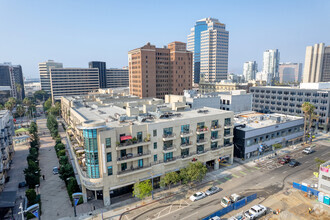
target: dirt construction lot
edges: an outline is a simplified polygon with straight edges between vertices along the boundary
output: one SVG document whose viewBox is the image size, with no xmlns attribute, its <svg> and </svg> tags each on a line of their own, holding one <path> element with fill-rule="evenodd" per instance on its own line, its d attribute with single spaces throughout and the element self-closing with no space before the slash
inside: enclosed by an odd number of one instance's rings
<svg viewBox="0 0 330 220">
<path fill-rule="evenodd" d="M 304 192 L 294 189 L 290 189 L 285 192 L 277 194 L 268 198 L 267 200 L 261 203 L 272 210 L 278 210 L 281 212 L 278 214 L 274 214 L 271 212 L 267 215 L 260 219 L 267 220 L 265 219 L 272 220 L 299 220 L 303 219 L 308 220 L 330 220 L 330 207 L 325 206 L 318 202 L 316 197 L 308 198 Z M 309 214 L 309 208 L 312 208 L 313 210 L 311 214 Z"/>
</svg>

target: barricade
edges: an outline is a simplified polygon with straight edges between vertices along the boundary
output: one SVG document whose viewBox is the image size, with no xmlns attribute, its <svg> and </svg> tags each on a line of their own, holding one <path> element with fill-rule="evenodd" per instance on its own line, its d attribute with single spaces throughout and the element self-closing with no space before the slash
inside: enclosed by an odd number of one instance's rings
<svg viewBox="0 0 330 220">
<path fill-rule="evenodd" d="M 318 196 L 319 192 L 319 191 L 309 187 L 302 185 L 298 183 L 293 182 L 293 187 L 302 191 L 305 192 L 309 193 L 309 191 L 312 195 L 317 196 Z"/>
</svg>

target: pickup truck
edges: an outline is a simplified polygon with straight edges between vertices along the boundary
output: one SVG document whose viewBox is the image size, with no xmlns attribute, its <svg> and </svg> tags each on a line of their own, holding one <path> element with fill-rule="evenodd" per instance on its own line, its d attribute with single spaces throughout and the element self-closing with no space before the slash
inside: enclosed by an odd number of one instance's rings
<svg viewBox="0 0 330 220">
<path fill-rule="evenodd" d="M 311 147 L 306 148 L 301 152 L 305 154 L 310 154 L 314 152 L 312 145 Z"/>
<path fill-rule="evenodd" d="M 234 203 L 244 198 L 244 196 L 241 196 L 235 193 L 228 197 L 223 197 L 221 200 L 221 205 L 224 207 L 226 207 L 233 203 Z"/>
<path fill-rule="evenodd" d="M 244 212 L 245 217 L 249 220 L 253 220 L 258 218 L 262 216 L 267 214 L 267 208 L 264 206 L 259 204 L 257 205 L 256 205 L 250 208 L 248 211 Z"/>
</svg>

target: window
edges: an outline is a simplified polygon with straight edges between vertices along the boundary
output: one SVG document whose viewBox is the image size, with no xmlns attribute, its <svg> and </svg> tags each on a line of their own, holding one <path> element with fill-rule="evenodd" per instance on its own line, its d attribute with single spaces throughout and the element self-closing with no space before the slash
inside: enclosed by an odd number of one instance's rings
<svg viewBox="0 0 330 220">
<path fill-rule="evenodd" d="M 164 128 L 163 131 L 163 135 L 166 136 L 171 136 L 173 133 L 173 128 L 171 127 L 167 128 Z"/>
<path fill-rule="evenodd" d="M 154 149 L 157 149 L 157 142 L 154 142 Z"/>
<path fill-rule="evenodd" d="M 106 147 L 107 148 L 111 148 L 111 138 L 107 138 L 105 139 Z"/>
<path fill-rule="evenodd" d="M 231 124 L 231 118 L 225 118 L 225 126 L 230 126 Z"/>
<path fill-rule="evenodd" d="M 181 128 L 181 132 L 182 134 L 186 134 L 189 133 L 190 126 L 189 125 L 189 124 L 185 125 L 182 125 Z"/>
<path fill-rule="evenodd" d="M 121 166 L 121 170 L 123 171 L 127 169 L 127 163 L 122 163 Z"/>
<path fill-rule="evenodd" d="M 108 154 L 107 152 L 107 162 L 111 162 L 112 160 L 112 156 L 110 151 Z"/>
<path fill-rule="evenodd" d="M 155 130 L 157 129 L 153 130 L 153 136 L 156 137 L 157 135 L 157 130 Z"/>
<path fill-rule="evenodd" d="M 113 175 L 113 171 L 112 166 L 110 166 L 106 169 L 108 169 L 108 176 Z"/>
<path fill-rule="evenodd" d="M 138 167 L 142 168 L 143 166 L 143 159 L 139 159 L 141 160 L 138 160 Z"/>
<path fill-rule="evenodd" d="M 197 148 L 197 154 L 205 152 L 204 151 L 204 145 L 198 145 Z"/>
<path fill-rule="evenodd" d="M 143 146 L 138 146 L 138 154 L 140 155 L 141 154 L 142 156 L 143 152 Z"/>
<path fill-rule="evenodd" d="M 137 132 L 137 138 L 138 142 L 142 142 L 142 132 Z"/>
<path fill-rule="evenodd" d="M 169 161 L 173 159 L 173 152 L 168 152 L 170 153 L 165 153 L 164 155 L 164 159 L 165 163 L 167 161 Z"/>
<path fill-rule="evenodd" d="M 154 155 L 154 160 L 156 163 L 157 159 L 157 155 L 158 154 Z"/>
</svg>

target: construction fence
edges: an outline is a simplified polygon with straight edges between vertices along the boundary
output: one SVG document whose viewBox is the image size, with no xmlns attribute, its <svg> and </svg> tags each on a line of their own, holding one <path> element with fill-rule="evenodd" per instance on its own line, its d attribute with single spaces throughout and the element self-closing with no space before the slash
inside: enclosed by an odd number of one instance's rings
<svg viewBox="0 0 330 220">
<path fill-rule="evenodd" d="M 211 218 L 215 216 L 219 216 L 220 217 L 234 210 L 235 210 L 239 209 L 257 198 L 257 194 L 253 194 L 249 196 L 248 196 L 243 199 L 232 204 L 224 208 L 219 210 L 204 218 L 201 220 L 209 220 Z"/>
<path fill-rule="evenodd" d="M 294 182 L 293 183 L 293 188 L 299 189 L 300 190 L 311 194 L 312 195 L 317 196 L 319 195 L 319 191 L 314 189 L 307 186 L 305 186 L 301 184 Z"/>
</svg>

